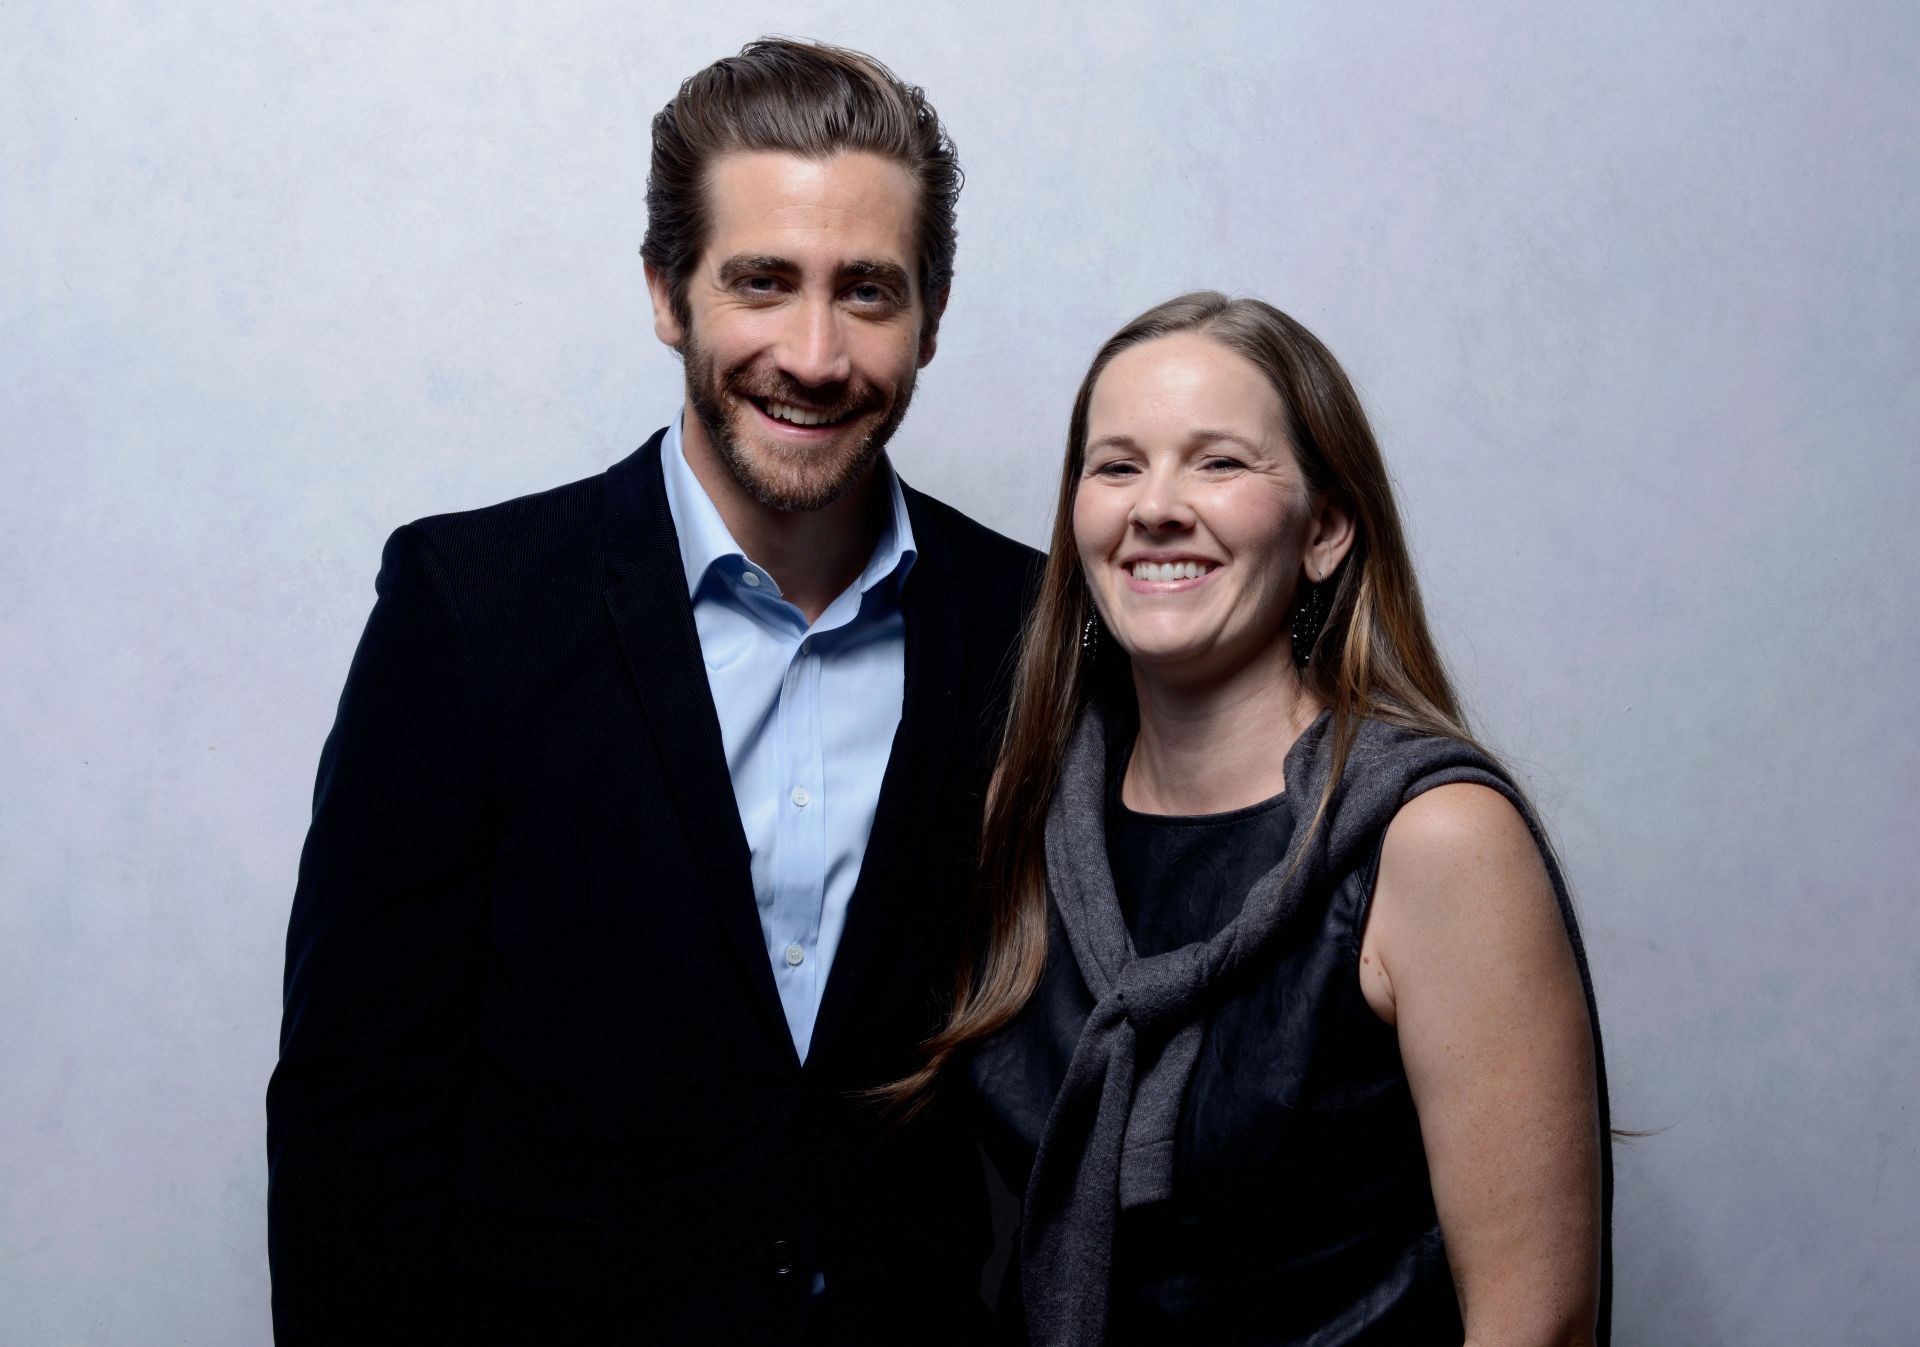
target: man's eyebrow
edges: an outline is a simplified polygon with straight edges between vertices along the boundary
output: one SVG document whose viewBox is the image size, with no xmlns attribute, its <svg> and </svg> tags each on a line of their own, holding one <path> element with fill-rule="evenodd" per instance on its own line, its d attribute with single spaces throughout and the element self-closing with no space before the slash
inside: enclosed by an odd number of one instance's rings
<svg viewBox="0 0 1920 1347">
<path fill-rule="evenodd" d="M 789 274 L 798 269 L 791 260 L 772 255 L 737 254 L 726 259 L 718 267 L 718 278 L 724 285 L 747 275 L 772 273 Z"/>
<path fill-rule="evenodd" d="M 881 281 L 898 289 L 903 293 L 910 293 L 910 279 L 906 269 L 894 263 L 867 259 L 854 259 L 844 264 L 840 269 L 842 274 L 848 277 Z"/>
<path fill-rule="evenodd" d="M 768 274 L 790 276 L 797 274 L 801 268 L 792 259 L 768 254 L 737 254 L 722 261 L 717 268 L 717 278 L 722 285 L 729 285 L 743 277 Z M 840 264 L 837 270 L 841 278 L 877 281 L 895 288 L 905 294 L 911 294 L 910 276 L 904 267 L 892 262 L 870 259 L 855 258 Z"/>
</svg>

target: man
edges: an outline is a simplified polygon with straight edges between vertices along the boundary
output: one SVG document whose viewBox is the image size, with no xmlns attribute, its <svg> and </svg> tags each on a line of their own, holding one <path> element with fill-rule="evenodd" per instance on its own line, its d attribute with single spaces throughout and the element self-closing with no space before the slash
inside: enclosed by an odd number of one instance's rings
<svg viewBox="0 0 1920 1347">
<path fill-rule="evenodd" d="M 971 1334 L 985 1234 L 978 1160 L 948 1109 L 899 1125 L 861 1096 L 910 1068 L 948 982 L 1008 664 L 1035 567 L 1035 555 L 902 485 L 882 453 L 934 348 L 951 274 L 959 170 L 932 108 L 869 57 L 828 47 L 764 40 L 692 77 L 655 120 L 645 261 L 658 335 L 685 358 L 686 408 L 605 475 L 488 509 L 424 520 L 395 532 L 322 763 L 290 926 L 281 1058 L 268 1092 L 275 1325 L 280 1343 L 937 1341 Z"/>
</svg>

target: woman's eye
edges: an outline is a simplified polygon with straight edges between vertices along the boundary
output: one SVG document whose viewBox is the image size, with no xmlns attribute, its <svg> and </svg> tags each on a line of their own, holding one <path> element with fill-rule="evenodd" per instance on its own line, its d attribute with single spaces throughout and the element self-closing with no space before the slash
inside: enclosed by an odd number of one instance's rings
<svg viewBox="0 0 1920 1347">
<path fill-rule="evenodd" d="M 1093 467 L 1093 475 L 1116 477 L 1132 475 L 1136 470 L 1134 465 L 1123 460 L 1113 460 Z"/>
<path fill-rule="evenodd" d="M 1236 469 L 1242 466 L 1238 460 L 1229 457 L 1215 456 L 1204 460 L 1203 467 L 1209 471 L 1219 471 Z"/>
</svg>

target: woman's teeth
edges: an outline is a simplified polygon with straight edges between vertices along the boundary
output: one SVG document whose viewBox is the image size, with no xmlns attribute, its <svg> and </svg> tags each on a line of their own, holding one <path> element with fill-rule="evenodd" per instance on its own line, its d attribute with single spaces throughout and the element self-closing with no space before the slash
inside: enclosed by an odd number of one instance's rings
<svg viewBox="0 0 1920 1347">
<path fill-rule="evenodd" d="M 1185 561 L 1168 563 L 1136 562 L 1131 569 L 1132 578 L 1143 581 L 1168 581 L 1199 578 L 1214 568 L 1211 563 Z"/>
</svg>

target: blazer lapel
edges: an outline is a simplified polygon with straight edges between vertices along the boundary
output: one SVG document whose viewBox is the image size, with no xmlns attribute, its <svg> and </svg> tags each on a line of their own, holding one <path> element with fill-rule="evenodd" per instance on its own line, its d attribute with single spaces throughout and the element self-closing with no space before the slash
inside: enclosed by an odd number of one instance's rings
<svg viewBox="0 0 1920 1347">
<path fill-rule="evenodd" d="M 729 955 L 745 997 L 797 1067 L 798 1061 L 767 957 L 751 879 L 750 860 L 725 759 L 724 744 L 705 670 L 677 539 L 665 496 L 660 459 L 662 432 L 608 472 L 605 554 L 610 574 L 605 597 L 635 689 L 644 706 L 658 760 L 707 887 L 700 899 L 714 915 L 719 943 Z"/>
<path fill-rule="evenodd" d="M 916 506 L 919 493 L 906 491 L 918 554 L 903 597 L 905 625 L 905 685 L 901 718 L 883 778 L 869 842 L 849 905 L 844 933 L 830 971 L 813 1037 L 808 1064 L 821 1060 L 840 1027 L 860 1002 L 862 987 L 874 963 L 892 947 L 889 936 L 903 916 L 919 861 L 916 822 L 933 814 L 944 785 L 957 722 L 955 696 L 968 639 L 955 592 L 958 577 L 943 539 Z"/>
</svg>

